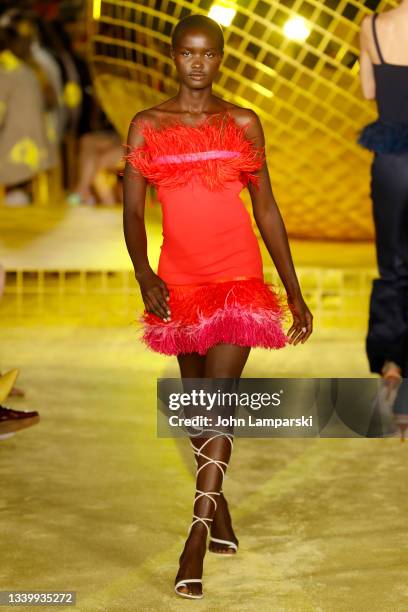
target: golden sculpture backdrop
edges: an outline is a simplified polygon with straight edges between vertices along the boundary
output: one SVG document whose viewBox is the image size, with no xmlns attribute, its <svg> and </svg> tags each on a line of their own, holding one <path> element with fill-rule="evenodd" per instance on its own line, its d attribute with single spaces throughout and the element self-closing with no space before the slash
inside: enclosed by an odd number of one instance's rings
<svg viewBox="0 0 408 612">
<path fill-rule="evenodd" d="M 253 0 L 233 2 L 170 0 L 89 0 L 89 14 L 91 33 L 90 59 L 97 91 L 105 110 L 125 140 L 129 123 L 135 112 L 158 103 L 177 93 L 177 83 L 169 54 L 170 32 L 179 19 L 190 13 L 217 15 L 221 19 L 233 18 L 230 25 L 223 25 L 226 44 L 224 61 L 213 92 L 234 103 L 254 109 L 260 116 L 265 130 L 270 170 L 275 193 L 291 237 L 360 240 L 373 238 L 369 193 L 369 166 L 372 155 L 355 144 L 361 127 L 376 117 L 375 105 L 363 99 L 359 86 L 358 37 L 361 20 L 374 9 L 381 11 L 396 5 L 397 1 L 363 2 L 355 0 Z"/>
</svg>

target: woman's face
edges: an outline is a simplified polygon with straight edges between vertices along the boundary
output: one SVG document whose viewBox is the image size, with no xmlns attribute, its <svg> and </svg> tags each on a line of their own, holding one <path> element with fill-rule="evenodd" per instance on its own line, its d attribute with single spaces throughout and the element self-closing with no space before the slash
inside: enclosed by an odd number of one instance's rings
<svg viewBox="0 0 408 612">
<path fill-rule="evenodd" d="M 204 29 L 193 28 L 183 32 L 179 37 L 176 46 L 171 51 L 171 56 L 174 60 L 180 81 L 192 89 L 200 89 L 206 87 L 212 83 L 219 68 L 222 58 L 222 53 L 217 46 L 216 38 L 209 32 Z"/>
</svg>

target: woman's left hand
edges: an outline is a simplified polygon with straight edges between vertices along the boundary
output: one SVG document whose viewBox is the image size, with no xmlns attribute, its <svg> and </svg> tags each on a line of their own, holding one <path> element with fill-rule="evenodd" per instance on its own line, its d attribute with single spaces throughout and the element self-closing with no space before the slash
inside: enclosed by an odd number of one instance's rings
<svg viewBox="0 0 408 612">
<path fill-rule="evenodd" d="M 310 336 L 313 330 L 313 317 L 301 294 L 299 294 L 293 297 L 288 296 L 287 301 L 293 317 L 293 323 L 287 334 L 290 344 L 297 345 L 299 342 L 304 343 Z"/>
</svg>

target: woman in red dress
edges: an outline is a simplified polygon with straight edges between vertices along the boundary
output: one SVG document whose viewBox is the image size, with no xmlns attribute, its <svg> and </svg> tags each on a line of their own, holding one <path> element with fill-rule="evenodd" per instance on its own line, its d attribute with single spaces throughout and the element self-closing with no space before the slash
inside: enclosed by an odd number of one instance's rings
<svg viewBox="0 0 408 612">
<path fill-rule="evenodd" d="M 222 29 L 214 20 L 200 15 L 190 15 L 179 22 L 173 31 L 171 55 L 177 69 L 180 85 L 177 95 L 161 104 L 138 113 L 130 124 L 124 179 L 124 228 L 126 242 L 146 308 L 141 318 L 143 340 L 152 350 L 177 357 L 182 378 L 211 378 L 236 379 L 240 377 L 252 347 L 280 348 L 288 344 L 304 343 L 312 332 L 312 316 L 303 299 L 292 261 L 286 231 L 272 192 L 265 156 L 265 142 L 261 123 L 256 113 L 223 100 L 212 93 L 212 83 L 222 60 L 224 43 Z M 175 587 L 177 595 L 190 598 L 202 598 L 202 575 L 207 536 L 210 536 L 209 551 L 225 555 L 236 554 L 238 547 L 222 485 L 232 448 L 232 435 L 219 434 L 208 438 L 190 438 L 197 464 L 196 496 L 193 507 L 193 519 L 180 561 Z M 146 183 L 155 184 L 163 212 L 163 241 L 157 273 L 149 266 L 144 215 Z M 261 254 L 249 215 L 239 195 L 244 187 L 249 189 L 256 223 L 286 289 L 286 305 L 272 287 L 264 281 Z M 289 305 L 294 321 L 286 334 L 282 329 Z"/>
</svg>

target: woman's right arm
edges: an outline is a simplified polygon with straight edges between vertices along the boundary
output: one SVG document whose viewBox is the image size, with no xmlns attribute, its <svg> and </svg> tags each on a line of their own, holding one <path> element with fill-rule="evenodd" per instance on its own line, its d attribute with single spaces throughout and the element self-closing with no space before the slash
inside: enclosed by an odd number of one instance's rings
<svg viewBox="0 0 408 612">
<path fill-rule="evenodd" d="M 361 26 L 360 35 L 360 79 L 362 91 L 365 98 L 371 100 L 376 98 L 376 89 L 373 65 L 370 53 L 370 48 L 372 21 L 371 23 L 372 17 L 368 16 L 364 18 Z"/>
<path fill-rule="evenodd" d="M 168 288 L 162 279 L 154 273 L 148 261 L 147 246 L 147 238 L 144 218 L 146 191 L 146 178 L 127 160 L 125 165 L 123 186 L 124 198 L 123 218 L 125 241 L 134 269 L 136 278 L 139 284 L 144 302 L 147 310 L 166 320 L 170 317 L 170 312 L 167 304 L 168 296 Z M 140 124 L 143 117 L 143 112 L 136 114 L 130 125 L 127 142 L 128 152 L 133 148 L 143 146 L 144 139 L 140 129 Z"/>
</svg>

